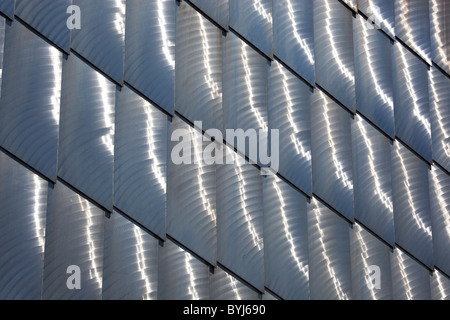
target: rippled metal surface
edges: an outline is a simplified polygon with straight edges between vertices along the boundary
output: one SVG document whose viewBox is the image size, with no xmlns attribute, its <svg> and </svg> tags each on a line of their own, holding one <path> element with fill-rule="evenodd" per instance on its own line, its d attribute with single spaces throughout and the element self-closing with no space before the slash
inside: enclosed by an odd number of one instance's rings
<svg viewBox="0 0 450 320">
<path fill-rule="evenodd" d="M 226 147 L 225 152 L 234 159 L 234 164 L 222 165 L 217 165 L 216 172 L 216 188 L 218 261 L 223 265 L 262 292 L 264 291 L 264 268 L 263 223 L 262 184 L 260 172 L 253 166 L 247 163 L 243 163 L 241 158 Z"/>
<path fill-rule="evenodd" d="M 46 223 L 46 236 L 43 277 L 43 287 L 42 298 L 48 300 L 78 300 L 82 299 L 91 300 L 102 299 L 102 282 L 104 235 L 104 212 L 81 196 L 59 182 L 53 187 L 49 189 L 47 218 Z M 77 265 L 80 269 L 81 290 L 69 290 L 66 284 L 71 274 L 66 273 L 68 266 Z"/>
<path fill-rule="evenodd" d="M 107 300 L 153 300 L 157 298 L 158 272 L 158 240 L 130 221 L 118 213 L 114 211 L 110 218 L 105 218 L 104 245 L 104 252 L 102 292 L 102 299 Z"/>
<path fill-rule="evenodd" d="M 40 300 L 42 287 L 42 275 L 45 239 L 45 227 L 48 183 L 0 151 L 0 300 L 28 299 Z"/>
<path fill-rule="evenodd" d="M 336 0 L 318 0 L 314 2 L 314 37 L 315 59 L 315 72 L 316 82 L 354 113 L 356 107 L 355 84 L 353 50 L 352 12 Z"/>
<path fill-rule="evenodd" d="M 64 64 L 61 109 L 61 119 L 58 156 L 59 164 L 58 172 L 59 176 L 109 210 L 112 209 L 113 171 L 114 149 L 114 115 L 116 90 L 115 85 L 72 54 Z"/>
<path fill-rule="evenodd" d="M 223 28 L 227 30 L 229 21 L 229 0 L 190 0 L 193 4 L 206 14 Z"/>
<path fill-rule="evenodd" d="M 209 299 L 210 295 L 209 292 L 210 276 L 208 266 L 169 240 L 164 243 L 164 247 L 158 247 L 158 299 L 163 300 L 200 300 Z"/>
<path fill-rule="evenodd" d="M 280 162 L 278 172 L 284 177 L 294 184 L 307 194 L 311 194 L 312 175 L 311 170 L 311 128 L 310 117 L 312 89 L 283 66 L 278 61 L 273 61 L 270 68 L 268 84 L 268 117 L 269 131 L 274 129 L 279 130 Z"/>
<path fill-rule="evenodd" d="M 396 42 L 394 46 L 393 65 L 394 101 L 395 125 L 396 136 L 417 152 L 430 163 L 432 159 L 431 150 L 431 129 L 429 109 L 428 82 L 428 72 L 427 65 L 413 54 L 400 43 Z"/>
<path fill-rule="evenodd" d="M 341 0 L 346 4 L 347 4 L 349 8 L 356 12 L 357 12 L 358 8 L 357 7 L 357 2 L 359 1 L 355 0 Z"/>
<path fill-rule="evenodd" d="M 308 225 L 307 208 L 308 198 L 275 176 L 265 176 L 263 180 L 264 229 L 265 286 L 283 298 L 293 300 L 304 300 L 309 298 L 309 276 L 308 253 Z"/>
<path fill-rule="evenodd" d="M 350 237 L 351 233 L 350 224 L 326 207 L 315 198 L 312 198 L 308 216 L 309 259 L 310 291 L 310 298 L 313 300 L 348 300 L 352 298 L 351 266 L 350 245 Z"/>
<path fill-rule="evenodd" d="M 450 175 L 435 165 L 434 164 L 429 172 L 430 196 L 430 207 L 433 241 L 434 261 L 434 265 L 438 267 L 448 275 L 450 275 L 450 255 L 448 254 L 450 245 Z"/>
<path fill-rule="evenodd" d="M 313 193 L 317 195 L 351 221 L 354 216 L 353 191 L 352 160 L 351 115 L 318 89 L 314 90 L 311 114 L 311 129 Z"/>
<path fill-rule="evenodd" d="M 3 71 L 3 67 L 4 49 L 5 36 L 6 28 L 6 19 L 0 16 L 0 99 L 1 97 L 2 77 Z"/>
<path fill-rule="evenodd" d="M 66 22 L 70 15 L 67 12 L 67 8 L 72 4 L 72 0 L 21 0 L 15 0 L 15 14 L 18 16 L 51 41 L 67 52 L 70 46 L 70 30 L 67 26 Z"/>
<path fill-rule="evenodd" d="M 395 242 L 391 175 L 391 152 L 392 144 L 387 137 L 386 137 L 360 116 L 356 115 L 355 119 L 352 123 L 353 156 L 354 190 L 355 218 L 369 228 L 387 242 L 393 246 Z"/>
<path fill-rule="evenodd" d="M 442 273 L 438 270 L 433 271 L 433 276 L 431 282 L 431 291 L 432 299 L 435 300 L 450 300 L 450 278 Z"/>
<path fill-rule="evenodd" d="M 125 24 L 126 0 L 105 0 L 101 1 L 81 0 L 72 0 L 73 5 L 79 6 L 82 13 L 81 29 L 73 29 L 71 32 L 71 44 L 72 48 L 117 82 L 121 84 L 123 77 L 123 57 L 125 42 Z"/>
<path fill-rule="evenodd" d="M 267 56 L 272 58 L 273 27 L 272 0 L 252 0 L 248 1 L 232 0 L 228 0 L 230 13 L 229 22 L 230 26 Z"/>
<path fill-rule="evenodd" d="M 183 1 L 178 8 L 176 58 L 177 63 L 175 89 L 175 109 L 185 117 L 193 121 L 203 121 L 203 130 L 214 128 L 222 128 L 222 31 Z"/>
<path fill-rule="evenodd" d="M 430 20 L 431 49 L 431 59 L 448 73 L 450 74 L 450 51 L 449 47 L 450 43 L 449 41 L 450 37 L 450 20 L 448 17 L 448 13 L 450 9 L 450 1 L 429 0 Z"/>
<path fill-rule="evenodd" d="M 378 30 L 360 16 L 354 19 L 353 25 L 355 53 L 355 72 L 356 88 L 357 110 L 393 138 L 395 134 L 394 121 L 394 105 L 392 76 L 391 53 L 393 49 L 393 45 L 388 37 Z"/>
<path fill-rule="evenodd" d="M 14 15 L 14 4 L 15 0 L 2 0 L 2 2 L 0 4 L 0 12 L 4 13 L 5 15 L 11 19 L 13 19 Z"/>
<path fill-rule="evenodd" d="M 379 27 L 380 28 L 393 38 L 394 38 L 395 34 L 395 0 L 358 0 L 358 9 L 366 15 L 370 21 L 376 25 L 375 28 Z"/>
<path fill-rule="evenodd" d="M 59 51 L 40 38 L 19 23 L 13 23 L 6 31 L 2 92 L 0 104 L 0 145 L 52 180 L 56 180 L 57 153 L 61 89 L 62 55 Z"/>
<path fill-rule="evenodd" d="M 208 145 L 216 143 L 209 141 L 204 141 L 200 132 L 188 125 L 177 117 L 173 117 L 170 129 L 171 135 L 178 139 L 175 131 L 184 130 L 183 142 L 173 141 L 171 149 L 173 153 L 181 142 L 184 146 L 188 142 L 192 157 L 191 164 L 179 163 L 169 160 L 168 169 L 167 212 L 167 233 L 178 241 L 213 265 L 215 265 L 217 259 L 216 242 L 216 164 L 210 164 L 214 159 L 206 156 L 203 152 Z"/>
<path fill-rule="evenodd" d="M 243 283 L 230 274 L 220 268 L 216 268 L 211 276 L 210 293 L 210 300 L 260 300 L 258 292 Z"/>
<path fill-rule="evenodd" d="M 430 287 L 431 273 L 428 269 L 399 249 L 395 249 L 393 254 L 391 256 L 391 264 L 393 296 L 393 300 L 427 300 L 431 299 L 431 291 Z"/>
<path fill-rule="evenodd" d="M 392 150 L 392 175 L 394 218 L 396 242 L 415 257 L 431 268 L 433 267 L 433 246 L 428 185 L 428 176 L 429 166 L 400 143 L 396 141 Z"/>
<path fill-rule="evenodd" d="M 450 90 L 450 78 L 433 66 L 429 74 L 430 113 L 431 117 L 432 143 L 433 159 L 448 171 L 450 172 Z"/>
<path fill-rule="evenodd" d="M 175 47 L 176 33 L 176 2 L 171 0 L 149 1 L 140 1 L 127 1 L 126 18 L 125 61 L 124 79 L 138 90 L 168 112 L 172 114 L 174 110 Z"/>
<path fill-rule="evenodd" d="M 273 46 L 274 54 L 313 86 L 315 83 L 314 66 L 315 68 L 314 49 L 313 18 L 313 1 L 278 0 L 273 2 Z"/>
</svg>

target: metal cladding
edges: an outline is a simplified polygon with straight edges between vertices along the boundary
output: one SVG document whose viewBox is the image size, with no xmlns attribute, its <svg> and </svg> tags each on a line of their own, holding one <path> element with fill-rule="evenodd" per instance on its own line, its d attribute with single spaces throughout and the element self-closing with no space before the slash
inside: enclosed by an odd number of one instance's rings
<svg viewBox="0 0 450 320">
<path fill-rule="evenodd" d="M 450 300 L 450 10 L 449 0 L 247 0 L 104 0 L 0 0 L 0 299 L 182 300 L 435 299 Z"/>
</svg>

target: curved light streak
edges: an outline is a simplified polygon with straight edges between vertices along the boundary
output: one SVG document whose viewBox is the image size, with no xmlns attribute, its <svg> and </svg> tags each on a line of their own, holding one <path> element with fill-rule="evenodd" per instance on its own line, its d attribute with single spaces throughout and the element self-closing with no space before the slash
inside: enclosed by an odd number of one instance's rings
<svg viewBox="0 0 450 320">
<path fill-rule="evenodd" d="M 187 273 L 189 277 L 189 282 L 188 291 L 191 296 L 192 296 L 192 300 L 199 300 L 199 295 L 196 289 L 195 278 L 195 274 L 191 264 L 191 262 L 193 259 L 190 254 L 189 254 L 185 252 L 180 249 L 184 254 L 185 256 L 185 268 Z"/>
<path fill-rule="evenodd" d="M 439 292 L 440 298 L 440 300 L 448 300 L 448 298 L 445 293 L 445 286 L 442 280 L 441 279 L 441 275 L 439 274 L 437 270 L 435 270 L 434 273 L 434 275 L 436 279 L 437 284 L 437 288 Z"/>
<path fill-rule="evenodd" d="M 34 194 L 33 201 L 34 199 L 33 210 L 33 217 L 36 235 L 40 249 L 40 253 L 44 253 L 45 247 L 45 227 L 42 223 L 40 215 L 42 203 L 40 201 L 42 197 L 41 195 L 46 189 L 37 175 L 33 174 L 33 186 Z"/>
<path fill-rule="evenodd" d="M 109 95 L 109 87 L 111 84 L 106 78 L 99 73 L 95 72 L 99 88 L 98 91 L 100 92 L 101 98 L 101 103 L 104 126 L 109 131 L 101 136 L 101 141 L 104 146 L 108 152 L 112 155 L 114 155 L 114 140 L 115 124 L 113 119 L 114 113 L 114 103 L 111 103 Z"/>
<path fill-rule="evenodd" d="M 370 257 L 368 253 L 370 251 L 369 250 L 366 244 L 362 235 L 362 228 L 357 224 L 355 224 L 354 227 L 356 230 L 356 236 L 361 249 L 361 253 L 360 254 L 364 268 L 364 274 L 365 284 L 371 283 L 371 279 L 370 274 L 366 271 L 369 270 L 370 265 L 367 261 Z M 369 290 L 371 296 L 373 300 L 377 300 L 375 293 L 375 288 L 371 288 L 367 286 Z"/>
<path fill-rule="evenodd" d="M 260 15 L 271 24 L 272 24 L 272 16 L 270 12 L 267 12 L 267 11 L 261 1 L 262 0 L 254 0 L 253 3 L 254 9 L 258 11 L 259 15 Z"/>
<path fill-rule="evenodd" d="M 156 0 L 158 12 L 158 22 L 160 30 L 161 40 L 163 44 L 162 50 L 165 57 L 169 65 L 172 69 L 175 69 L 175 59 L 171 53 L 171 49 L 174 47 L 174 43 L 170 40 L 166 26 L 168 24 L 165 17 L 164 12 L 164 2 L 166 2 L 167 1 L 158 0 L 157 2 Z"/>
<path fill-rule="evenodd" d="M 373 4 L 372 5 L 372 1 L 368 0 L 369 4 L 368 13 L 370 21 L 371 19 L 377 25 L 386 29 L 392 35 L 394 35 L 394 29 L 387 19 L 383 19 L 383 14 L 382 16 L 381 10 L 377 5 Z"/>
<path fill-rule="evenodd" d="M 141 277 L 141 279 L 144 283 L 145 289 L 146 291 L 143 297 L 142 296 L 143 300 L 150 300 L 153 289 L 149 280 L 146 272 L 148 269 L 147 263 L 146 265 L 144 242 L 143 237 L 144 233 L 140 228 L 133 224 L 133 230 L 135 237 L 135 253 L 137 262 L 137 266 Z"/>
<path fill-rule="evenodd" d="M 432 7 L 431 10 L 432 10 L 431 17 L 433 21 L 432 24 L 436 30 L 435 31 L 432 35 L 437 43 L 437 47 L 439 58 L 443 60 L 443 63 L 447 66 L 449 65 L 449 61 L 448 61 L 446 52 L 445 52 L 444 48 L 447 48 L 447 46 L 442 40 L 440 36 L 439 36 L 442 32 L 438 13 L 443 11 L 439 9 L 439 5 L 437 0 L 431 0 Z M 444 5 L 445 8 L 445 2 L 443 5 Z"/>
<path fill-rule="evenodd" d="M 49 45 L 48 50 L 48 54 L 51 61 L 50 66 L 52 70 L 51 72 L 52 86 L 50 97 L 50 103 L 52 107 L 51 112 L 52 117 L 56 126 L 58 126 L 60 121 L 60 111 L 61 89 L 62 80 L 61 82 L 62 73 L 62 60 L 59 51 L 55 48 Z M 0 75 L 0 81 L 1 79 L 1 73 Z"/>
<path fill-rule="evenodd" d="M 406 290 L 406 295 L 408 300 L 413 300 L 413 298 L 412 289 L 410 285 L 410 281 L 408 278 L 408 274 L 406 271 L 406 267 L 404 263 L 405 259 L 404 260 L 403 253 L 397 249 L 396 249 L 398 253 L 396 258 L 399 266 L 400 268 L 400 272 L 402 281 Z"/>
<path fill-rule="evenodd" d="M 441 113 L 441 109 L 439 105 L 440 100 L 440 96 L 436 90 L 436 83 L 434 77 L 435 77 L 434 72 L 430 71 L 430 78 L 429 76 L 430 81 L 431 89 L 433 93 L 433 103 L 437 121 L 440 131 L 441 132 L 443 136 L 442 143 L 442 147 L 447 157 L 450 157 L 450 143 L 446 143 L 446 141 L 450 141 L 450 133 L 447 129 L 444 118 L 443 114 Z"/>
<path fill-rule="evenodd" d="M 122 38 L 122 43 L 125 39 L 125 23 L 126 9 L 125 0 L 114 0 L 115 4 L 115 12 L 113 22 L 115 28 L 118 35 Z"/>
<path fill-rule="evenodd" d="M 437 170 L 433 164 L 431 171 L 432 176 L 435 188 L 434 189 L 438 202 L 440 210 L 442 214 L 442 219 L 444 222 L 444 226 L 448 237 L 450 238 L 450 213 L 448 209 L 447 210 L 447 206 L 450 206 L 450 203 L 448 203 L 443 191 L 442 192 L 443 187 L 441 186 L 439 177 L 437 171 Z"/>
<path fill-rule="evenodd" d="M 227 278 L 230 282 L 230 284 L 235 295 L 234 301 L 235 300 L 242 300 L 242 297 L 240 296 L 237 284 L 238 284 L 237 280 L 233 277 L 227 273 L 226 274 Z"/>
</svg>

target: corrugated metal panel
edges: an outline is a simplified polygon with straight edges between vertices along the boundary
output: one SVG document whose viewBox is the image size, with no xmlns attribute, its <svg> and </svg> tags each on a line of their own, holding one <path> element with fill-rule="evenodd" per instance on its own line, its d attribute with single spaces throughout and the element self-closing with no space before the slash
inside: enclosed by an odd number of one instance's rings
<svg viewBox="0 0 450 320">
<path fill-rule="evenodd" d="M 53 47 L 17 22 L 8 27 L 6 32 L 2 92 L 2 98 L 0 104 L 0 145 L 17 156 L 50 179 L 55 180 L 56 176 L 57 155 L 61 86 L 62 54 Z"/>
<path fill-rule="evenodd" d="M 271 66 L 269 75 L 268 102 L 268 117 L 269 131 L 274 129 L 279 130 L 280 163 L 278 172 L 284 177 L 301 189 L 307 194 L 311 195 L 312 174 L 311 170 L 311 129 L 310 116 L 312 89 L 285 68 L 279 62 L 274 61 Z"/>
<path fill-rule="evenodd" d="M 45 226 L 47 203 L 47 195 L 48 189 L 47 182 L 31 172 L 0 151 L 0 299 L 4 300 L 21 299 L 41 299 L 42 275 L 45 239 Z"/>
<path fill-rule="evenodd" d="M 347 300 L 352 298 L 351 264 L 350 249 L 350 224 L 322 204 L 317 199 L 312 198 L 308 216 L 309 259 L 310 291 L 310 298 L 313 300 Z"/>
<path fill-rule="evenodd" d="M 152 300 L 157 298 L 158 261 L 158 240 L 124 217 L 117 212 L 113 212 L 109 219 L 105 219 L 105 231 L 104 248 L 102 298 L 110 300 L 134 300 L 139 299 Z"/>
<path fill-rule="evenodd" d="M 124 79 L 141 92 L 169 113 L 173 114 L 174 108 L 175 59 L 176 17 L 176 6 L 175 1 L 171 0 L 148 1 L 142 0 L 136 1 L 127 1 L 126 18 L 125 61 L 125 74 Z"/>
<path fill-rule="evenodd" d="M 392 144 L 386 137 L 361 117 L 358 114 L 352 124 L 353 156 L 354 188 L 355 218 L 357 219 L 390 244 L 394 245 L 395 240 L 391 176 L 391 152 Z"/>
<path fill-rule="evenodd" d="M 2 81 L 3 68 L 4 50 L 5 35 L 6 29 L 6 19 L 0 16 L 0 97 L 1 99 Z"/>
<path fill-rule="evenodd" d="M 435 300 L 450 300 L 450 278 L 442 273 L 438 270 L 433 271 L 433 276 L 431 280 L 431 291 L 432 299 Z"/>
<path fill-rule="evenodd" d="M 42 298 L 47 299 L 77 300 L 82 299 L 91 300 L 102 299 L 103 240 L 104 220 L 104 212 L 82 197 L 58 181 L 53 189 L 49 189 L 44 266 L 44 274 Z M 70 277 L 72 273 L 67 273 L 68 267 L 74 265 L 80 267 L 80 274 L 81 288 L 69 290 L 67 283 L 73 283 Z"/>
<path fill-rule="evenodd" d="M 430 20 L 431 49 L 431 59 L 450 75 L 450 48 L 449 50 L 450 42 L 449 43 L 450 36 L 450 20 L 448 16 L 450 9 L 450 1 L 448 0 L 441 1 L 437 0 L 429 0 Z"/>
<path fill-rule="evenodd" d="M 211 297 L 209 297 L 213 300 L 260 300 L 258 292 L 243 283 L 230 274 L 220 268 L 216 268 L 211 276 L 211 283 L 210 287 Z"/>
<path fill-rule="evenodd" d="M 352 156 L 351 123 L 351 117 L 349 113 L 334 102 L 319 89 L 315 89 L 313 96 L 311 115 L 312 168 L 313 186 L 313 192 L 350 220 L 354 218 L 353 197 Z"/>
<path fill-rule="evenodd" d="M 116 87 L 103 76 L 72 54 L 64 64 L 62 92 L 60 137 L 59 148 L 59 176 L 106 208 L 112 210 L 113 167 L 114 147 L 114 115 Z"/>
<path fill-rule="evenodd" d="M 316 84 L 314 72 L 315 68 L 314 51 L 313 16 L 313 1 L 277 0 L 273 2 L 273 46 L 274 54 L 312 85 Z"/>
<path fill-rule="evenodd" d="M 360 112 L 381 129 L 393 138 L 395 134 L 394 123 L 394 105 L 392 76 L 391 53 L 393 49 L 393 45 L 388 37 L 378 30 L 373 28 L 371 24 L 359 16 L 354 21 L 353 27 L 354 37 L 356 90 L 357 110 Z"/>
<path fill-rule="evenodd" d="M 380 28 L 393 38 L 395 35 L 395 10 L 394 1 L 378 0 L 358 0 L 358 9 L 366 15 L 371 23 L 375 24 L 375 28 Z"/>
<path fill-rule="evenodd" d="M 229 21 L 229 0 L 191 0 L 191 2 L 217 23 L 223 28 L 227 30 Z"/>
<path fill-rule="evenodd" d="M 353 11 L 357 12 L 358 8 L 357 7 L 357 0 L 341 0 L 350 7 Z"/>
<path fill-rule="evenodd" d="M 2 2 L 0 4 L 0 11 L 5 14 L 5 15 L 11 19 L 15 18 L 14 17 L 14 4 L 15 0 L 2 0 Z"/>
<path fill-rule="evenodd" d="M 433 263 L 433 250 L 428 183 L 428 176 L 429 166 L 423 161 L 396 140 L 392 152 L 392 175 L 394 218 L 396 242 L 406 250 L 432 269 Z"/>
<path fill-rule="evenodd" d="M 430 162 L 432 161 L 431 148 L 431 130 L 429 110 L 428 81 L 428 74 L 427 65 L 413 54 L 400 43 L 396 42 L 394 46 L 393 63 L 394 103 L 395 107 L 394 109 L 395 117 L 396 135 L 425 159 Z"/>
<path fill-rule="evenodd" d="M 222 34 L 220 30 L 183 1 L 178 9 L 177 30 L 176 61 L 177 61 L 175 89 L 176 98 L 175 105 L 175 109 L 185 117 L 193 121 L 203 121 L 203 131 L 212 128 L 222 128 Z"/>
<path fill-rule="evenodd" d="M 166 198 L 166 174 L 168 143 L 168 118 L 147 101 L 137 95 L 127 87 L 123 87 L 121 92 L 118 91 L 115 117 L 114 160 L 114 205 L 132 218 L 162 238 L 165 238 Z"/>
<path fill-rule="evenodd" d="M 281 297 L 287 299 L 309 299 L 308 236 L 307 204 L 309 200 L 299 192 L 287 184 L 276 176 L 265 176 L 263 180 L 264 220 L 264 254 L 266 286 Z"/>
<path fill-rule="evenodd" d="M 316 0 L 314 3 L 314 33 L 315 63 L 315 74 L 316 82 L 354 113 L 356 107 L 355 84 L 353 50 L 352 12 L 336 0 Z"/>
</svg>

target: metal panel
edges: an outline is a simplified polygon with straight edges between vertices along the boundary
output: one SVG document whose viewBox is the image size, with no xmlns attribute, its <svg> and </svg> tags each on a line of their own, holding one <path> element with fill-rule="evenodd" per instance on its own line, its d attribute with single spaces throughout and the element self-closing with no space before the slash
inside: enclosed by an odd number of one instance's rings
<svg viewBox="0 0 450 320">
<path fill-rule="evenodd" d="M 234 160 L 234 164 L 218 165 L 216 169 L 217 232 L 218 256 L 218 261 L 223 265 L 262 292 L 264 291 L 264 268 L 263 223 L 262 185 L 260 172 L 253 166 L 247 163 L 243 163 L 242 158 L 229 149 L 225 148 L 228 157 Z"/>
<path fill-rule="evenodd" d="M 316 0 L 314 3 L 314 33 L 315 63 L 315 72 L 316 82 L 354 113 L 356 107 L 355 84 L 353 50 L 352 12 L 336 0 Z"/>
<path fill-rule="evenodd" d="M 399 249 L 395 249 L 393 254 L 391 256 L 391 265 L 393 296 L 393 300 L 427 300 L 431 299 L 431 292 L 430 288 L 431 272 L 425 267 L 403 252 Z"/>
<path fill-rule="evenodd" d="M 6 28 L 6 19 L 0 16 L 0 97 L 1 99 L 2 81 L 3 67 L 4 51 L 4 47 Z"/>
<path fill-rule="evenodd" d="M 5 15 L 11 19 L 15 18 L 14 17 L 14 4 L 15 0 L 2 0 L 2 2 L 0 4 L 0 12 L 4 13 Z"/>
<path fill-rule="evenodd" d="M 378 30 L 373 28 L 371 24 L 363 19 L 360 15 L 354 21 L 353 27 L 354 37 L 356 93 L 357 105 L 357 109 L 372 122 L 385 132 L 391 137 L 394 138 L 394 104 L 393 100 L 391 54 L 393 47 L 391 40 Z"/>
<path fill-rule="evenodd" d="M 210 297 L 209 291 L 210 275 L 208 266 L 169 240 L 164 243 L 164 247 L 158 247 L 158 300 L 204 300 Z"/>
<path fill-rule="evenodd" d="M 134 300 L 138 299 L 153 300 L 157 298 L 158 260 L 158 240 L 128 220 L 117 212 L 113 212 L 109 219 L 105 219 L 105 227 L 103 271 L 102 299 L 107 300 Z"/>
<path fill-rule="evenodd" d="M 207 15 L 213 20 L 226 30 L 228 29 L 229 17 L 229 0 L 190 0 L 193 4 Z"/>
<path fill-rule="evenodd" d="M 392 143 L 382 134 L 360 116 L 358 114 L 352 124 L 353 156 L 354 186 L 355 218 L 387 242 L 393 246 L 395 242 L 392 192 L 391 175 L 391 153 Z"/>
<path fill-rule="evenodd" d="M 264 228 L 264 240 L 265 282 L 265 286 L 284 299 L 299 300 L 309 299 L 309 277 L 308 254 L 308 228 L 307 207 L 308 199 L 276 176 L 265 176 L 263 180 Z"/>
<path fill-rule="evenodd" d="M 308 216 L 309 259 L 310 293 L 310 297 L 313 301 L 317 299 L 324 300 L 348 300 L 352 298 L 351 266 L 350 247 L 350 224 L 322 204 L 317 199 L 312 198 Z"/>
<path fill-rule="evenodd" d="M 432 67 L 429 73 L 430 115 L 431 114 L 432 145 L 433 153 L 433 159 L 448 171 L 450 172 L 450 90 L 450 78 L 435 67 Z"/>
<path fill-rule="evenodd" d="M 77 300 L 84 299 L 88 300 L 101 299 L 102 293 L 103 248 L 104 242 L 103 232 L 104 228 L 104 212 L 82 197 L 58 181 L 53 188 L 49 189 L 44 266 L 44 274 L 42 298 L 46 300 L 60 299 L 65 300 Z M 79 266 L 80 272 L 81 290 L 69 289 L 66 283 L 71 283 L 71 273 L 66 272 L 69 266 Z"/>
<path fill-rule="evenodd" d="M 31 172 L 0 151 L 0 300 L 25 299 L 41 299 L 42 281 L 42 275 L 45 239 L 45 226 L 47 203 L 47 195 L 48 189 L 47 182 Z"/>
<path fill-rule="evenodd" d="M 396 140 L 392 153 L 392 176 L 393 196 L 394 218 L 396 242 L 403 248 L 432 269 L 433 266 L 433 248 L 430 211 L 428 180 L 428 176 L 429 166 Z"/>
<path fill-rule="evenodd" d="M 352 273 L 353 299 L 360 300 L 383 300 L 392 299 L 391 270 L 390 262 L 391 254 L 391 249 L 386 245 L 360 226 L 359 224 L 354 224 L 352 230 L 351 252 L 352 264 Z M 372 268 L 379 273 L 374 275 L 379 275 L 379 279 L 372 280 L 373 273 Z"/>
<path fill-rule="evenodd" d="M 312 174 L 311 170 L 311 124 L 310 116 L 312 89 L 285 68 L 279 62 L 274 61 L 271 66 L 269 75 L 268 106 L 268 118 L 269 130 L 279 130 L 279 152 L 280 156 L 279 173 L 307 194 L 311 195 Z"/>
<path fill-rule="evenodd" d="M 127 87 L 123 87 L 117 96 L 115 119 L 114 158 L 114 205 L 135 220 L 162 238 L 165 238 L 166 198 L 166 174 L 168 139 L 168 118 L 147 101 L 137 95 Z"/>
<path fill-rule="evenodd" d="M 124 79 L 142 93 L 168 112 L 172 114 L 174 110 L 175 47 L 176 29 L 176 3 L 172 0 L 149 1 L 145 0 L 136 0 L 132 1 L 127 1 L 126 24 L 125 55 L 125 74 Z"/>
<path fill-rule="evenodd" d="M 60 137 L 58 160 L 59 158 L 59 176 L 109 210 L 112 209 L 113 168 L 114 146 L 114 109 L 116 89 L 114 84 L 72 54 L 64 65 L 62 92 Z"/>
<path fill-rule="evenodd" d="M 58 46 L 67 52 L 69 51 L 70 43 L 70 30 L 67 26 L 67 19 L 71 16 L 67 12 L 68 7 L 72 4 L 72 0 L 60 0 L 56 1 L 52 0 L 16 0 L 15 11 L 16 15 L 31 26 L 36 30 Z"/>
<path fill-rule="evenodd" d="M 343 2 L 343 3 L 347 4 L 349 8 L 356 12 L 357 12 L 358 8 L 357 10 L 357 0 L 342 0 Z"/>
<path fill-rule="evenodd" d="M 272 12 L 272 0 L 255 0 L 249 1 L 229 0 L 229 8 L 230 12 L 229 23 L 230 27 L 237 31 L 242 36 L 245 38 L 267 56 L 271 58 L 272 54 L 273 27 Z"/>
<path fill-rule="evenodd" d="M 450 243 L 450 175 L 435 165 L 434 164 L 429 172 L 430 196 L 430 207 L 433 238 L 434 265 L 438 267 L 448 275 L 450 275 L 450 257 L 449 253 Z"/>
<path fill-rule="evenodd" d="M 222 128 L 222 34 L 220 30 L 183 1 L 178 9 L 176 57 L 177 64 L 175 80 L 175 99 L 176 110 L 191 121 L 203 121 L 203 131 L 212 128 Z"/>
<path fill-rule="evenodd" d="M 380 28 L 393 38 L 394 38 L 395 34 L 395 13 L 394 0 L 358 0 L 358 9 L 366 15 L 371 23 L 375 24 L 374 28 Z"/>
<path fill-rule="evenodd" d="M 210 292 L 212 300 L 261 300 L 258 292 L 248 286 L 240 281 L 230 274 L 220 268 L 216 268 L 211 276 Z"/>
<path fill-rule="evenodd" d="M 411 48 L 429 64 L 431 65 L 430 34 L 430 26 L 429 5 L 428 0 L 395 0 L 395 31 L 397 36 Z"/>
<path fill-rule="evenodd" d="M 433 276 L 431 280 L 431 291 L 432 299 L 435 300 L 450 300 L 450 278 L 442 273 L 438 270 L 433 271 Z"/>
<path fill-rule="evenodd" d="M 431 148 L 431 130 L 429 110 L 428 81 L 428 74 L 427 65 L 413 54 L 400 43 L 396 42 L 394 46 L 393 64 L 394 104 L 396 135 L 425 159 L 430 162 L 432 161 Z"/>
<path fill-rule="evenodd" d="M 429 0 L 430 20 L 431 49 L 431 59 L 450 75 L 450 43 L 448 39 L 450 39 L 450 21 L 449 17 L 450 5 L 450 1 L 448 0 L 441 1 L 437 0 Z"/>
<path fill-rule="evenodd" d="M 209 164 L 213 158 L 207 158 L 203 152 L 208 145 L 215 142 L 203 141 L 202 134 L 177 117 L 173 117 L 170 130 L 173 136 L 178 132 L 182 133 L 182 142 L 173 141 L 171 149 L 173 153 L 176 149 L 175 145 L 182 145 L 192 150 L 194 160 L 187 161 L 181 164 L 175 163 L 173 157 L 169 160 L 168 171 L 167 214 L 167 233 L 178 241 L 213 265 L 215 264 L 217 259 L 216 244 L 216 192 L 215 179 L 216 164 Z"/>
<path fill-rule="evenodd" d="M 119 83 L 122 83 L 123 73 L 123 67 L 125 40 L 125 24 L 126 0 L 105 0 L 101 1 L 81 0 L 72 0 L 73 5 L 79 6 L 82 13 L 81 28 L 71 30 L 71 44 L 72 48 L 113 79 Z"/>
<path fill-rule="evenodd" d="M 7 28 L 5 44 L 2 97 L 0 104 L 0 145 L 52 180 L 56 180 L 57 153 L 61 89 L 62 56 L 60 52 L 19 23 L 13 23 L 11 27 Z"/>
<path fill-rule="evenodd" d="M 313 86 L 315 83 L 314 69 L 315 67 L 314 52 L 313 15 L 314 11 L 313 6 L 313 1 L 277 0 L 273 2 L 273 40 L 274 54 Z"/>
<path fill-rule="evenodd" d="M 315 89 L 313 97 L 311 116 L 312 171 L 313 185 L 313 192 L 347 218 L 352 221 L 354 216 L 353 199 L 352 155 L 351 118 L 350 114 L 325 95 L 321 90 Z"/>
</svg>

